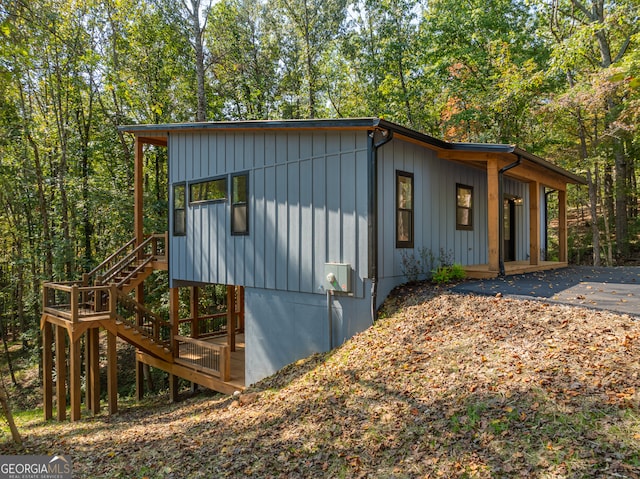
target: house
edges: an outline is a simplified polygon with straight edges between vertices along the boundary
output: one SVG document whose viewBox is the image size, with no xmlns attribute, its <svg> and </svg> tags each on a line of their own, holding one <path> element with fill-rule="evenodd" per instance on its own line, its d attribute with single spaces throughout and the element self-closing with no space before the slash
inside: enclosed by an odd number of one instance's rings
<svg viewBox="0 0 640 479">
<path fill-rule="evenodd" d="M 235 349 L 237 334 L 242 334 L 244 352 L 242 377 L 246 386 L 311 353 L 329 350 L 374 323 L 377 309 L 395 286 L 407 281 L 406 262 L 444 254 L 450 260 L 464 265 L 470 277 L 485 277 L 562 267 L 567 265 L 566 193 L 568 184 L 584 184 L 584 179 L 512 145 L 445 142 L 379 118 L 350 119 L 222 122 L 126 126 L 120 129 L 134 135 L 136 144 L 135 237 L 131 244 L 129 280 L 120 279 L 119 290 L 105 277 L 116 274 L 108 268 L 99 280 L 70 286 L 47 283 L 42 326 L 55 325 L 56 345 L 66 328 L 71 338 L 70 355 L 77 354 L 76 338 L 87 333 L 87 378 L 96 377 L 97 369 L 91 352 L 97 348 L 96 330 L 106 328 L 110 339 L 118 336 L 139 346 L 138 361 L 227 393 L 231 352 Z M 226 314 L 226 342 L 213 352 L 205 351 L 210 341 L 178 335 L 177 297 L 178 288 L 190 288 L 193 296 L 206 284 L 227 284 L 229 310 Z M 145 237 L 143 229 L 142 168 L 145 144 L 168 148 L 169 201 L 168 234 Z M 172 315 L 165 323 L 144 310 L 143 271 L 155 268 L 168 269 Z M 557 261 L 546 261 L 548 192 L 557 191 Z M 116 301 L 128 301 L 134 318 L 127 324 L 116 312 Z M 50 374 L 52 332 L 44 332 L 45 374 Z M 164 344 L 139 344 L 126 327 L 147 338 L 149 330 Z M 45 415 L 51 416 L 52 382 L 45 379 Z M 72 418 L 79 417 L 79 394 L 71 383 Z M 79 356 L 71 362 L 70 382 L 80 382 Z M 203 358 L 216 355 L 217 366 L 188 363 L 188 358 Z M 95 383 L 86 399 L 90 409 L 99 408 Z M 192 308 L 191 331 L 198 331 L 197 308 Z M 68 294 L 68 303 L 46 298 Z M 65 387 L 56 385 L 59 398 Z"/>
</svg>

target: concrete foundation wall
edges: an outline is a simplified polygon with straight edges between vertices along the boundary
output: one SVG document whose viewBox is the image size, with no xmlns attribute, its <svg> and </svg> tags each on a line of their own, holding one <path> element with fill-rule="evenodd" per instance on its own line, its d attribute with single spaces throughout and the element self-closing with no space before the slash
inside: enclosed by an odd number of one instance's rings
<svg viewBox="0 0 640 479">
<path fill-rule="evenodd" d="M 326 296 L 322 295 L 251 288 L 245 288 L 245 365 L 246 385 L 252 384 L 274 373 L 286 365 L 316 353 L 330 350 L 329 325 Z M 338 346 L 354 335 L 371 325 L 370 308 L 370 284 L 363 299 L 345 296 L 333 296 L 332 303 L 333 347 Z"/>
</svg>

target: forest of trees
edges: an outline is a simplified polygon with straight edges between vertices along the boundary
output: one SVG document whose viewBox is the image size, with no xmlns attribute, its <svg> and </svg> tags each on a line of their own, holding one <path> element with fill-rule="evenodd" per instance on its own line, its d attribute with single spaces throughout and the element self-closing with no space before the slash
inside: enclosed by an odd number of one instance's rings
<svg viewBox="0 0 640 479">
<path fill-rule="evenodd" d="M 0 10 L 0 325 L 28 348 L 37 349 L 42 281 L 76 279 L 132 236 L 133 140 L 117 131 L 117 125 L 216 120 L 379 116 L 445 140 L 513 143 L 588 178 L 589 187 L 572 189 L 568 198 L 587 228 L 584 238 L 569 237 L 581 249 L 581 258 L 596 264 L 618 264 L 639 256 L 638 183 L 640 160 L 640 47 L 640 4 L 639 0 L 168 0 L 2 0 Z M 151 150 L 145 157 L 146 231 L 165 231 L 167 227 L 166 152 Z"/>
</svg>

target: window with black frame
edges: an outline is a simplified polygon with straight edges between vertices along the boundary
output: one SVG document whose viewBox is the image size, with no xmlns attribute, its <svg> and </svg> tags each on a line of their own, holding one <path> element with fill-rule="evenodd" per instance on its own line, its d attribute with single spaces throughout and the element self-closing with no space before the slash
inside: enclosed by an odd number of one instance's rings
<svg viewBox="0 0 640 479">
<path fill-rule="evenodd" d="M 412 248 L 414 243 L 414 201 L 413 174 L 396 170 L 396 248 Z"/>
<path fill-rule="evenodd" d="M 173 236 L 182 236 L 186 235 L 186 187 L 185 183 L 181 183 L 173 185 Z"/>
<path fill-rule="evenodd" d="M 231 175 L 231 233 L 234 235 L 245 235 L 249 234 L 249 216 L 248 205 L 249 183 L 249 177 L 248 173 Z"/>
<path fill-rule="evenodd" d="M 219 177 L 196 182 L 191 182 L 189 185 L 189 203 L 190 205 L 194 204 L 212 202 L 220 202 L 226 200 L 227 196 L 227 177 Z"/>
<path fill-rule="evenodd" d="M 473 230 L 473 187 L 460 184 L 456 184 L 456 229 L 461 230 Z"/>
</svg>

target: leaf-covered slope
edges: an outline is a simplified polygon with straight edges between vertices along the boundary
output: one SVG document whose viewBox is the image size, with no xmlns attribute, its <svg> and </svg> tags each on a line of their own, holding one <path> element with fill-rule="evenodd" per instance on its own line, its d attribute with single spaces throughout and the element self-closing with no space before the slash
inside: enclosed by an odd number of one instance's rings
<svg viewBox="0 0 640 479">
<path fill-rule="evenodd" d="M 637 387 L 640 368 L 640 323 L 632 318 L 567 306 L 552 306 L 541 302 L 437 293 L 425 286 L 408 289 L 387 304 L 388 316 L 332 353 L 315 356 L 288 367 L 238 398 L 201 399 L 162 408 L 62 425 L 34 423 L 27 426 L 29 452 L 71 454 L 78 477 L 575 477 L 637 477 L 640 473 L 640 424 Z"/>
</svg>

